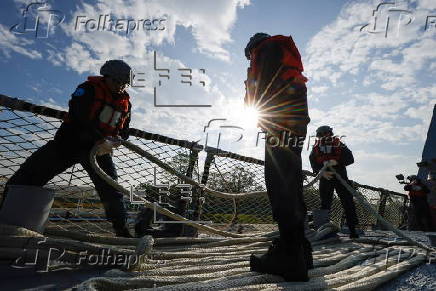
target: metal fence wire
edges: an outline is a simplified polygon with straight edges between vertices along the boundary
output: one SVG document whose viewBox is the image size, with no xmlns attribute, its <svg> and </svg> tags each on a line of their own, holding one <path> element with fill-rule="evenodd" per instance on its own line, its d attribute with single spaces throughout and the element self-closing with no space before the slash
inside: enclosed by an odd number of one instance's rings
<svg viewBox="0 0 436 291">
<path fill-rule="evenodd" d="M 125 187 L 130 188 L 154 202 L 160 202 L 164 206 L 177 208 L 182 196 L 189 190 L 192 196 L 187 211 L 178 213 L 189 219 L 211 221 L 213 227 L 241 233 L 276 230 L 267 195 L 237 199 L 219 198 L 202 193 L 200 188 L 186 185 L 175 176 L 160 168 L 141 156 L 122 147 L 114 150 L 113 159 L 117 169 L 119 183 Z M 266 191 L 263 174 L 263 161 L 208 147 L 204 148 L 190 141 L 175 139 L 131 128 L 129 140 L 160 159 L 180 172 L 217 191 L 233 193 L 242 193 L 254 191 Z M 39 106 L 0 94 L 0 196 L 3 192 L 4 185 L 10 177 L 33 152 L 52 138 L 67 112 L 43 106 Z M 50 213 L 49 226 L 66 230 L 72 230 L 87 233 L 111 233 L 112 229 L 106 220 L 102 205 L 86 172 L 77 164 L 51 180 L 46 186 L 55 190 L 55 200 Z M 406 216 L 408 200 L 406 195 L 353 182 L 353 187 L 366 197 L 375 209 L 396 227 L 407 226 Z M 304 194 L 309 213 L 320 206 L 318 183 L 306 189 Z M 364 229 L 377 227 L 377 221 L 356 202 L 357 211 L 360 227 Z M 332 204 L 331 221 L 340 226 L 344 224 L 344 213 L 339 200 L 336 196 Z M 129 223 L 132 224 L 139 205 L 126 196 L 125 200 L 129 215 Z M 207 152 L 206 158 L 202 161 L 197 154 L 201 151 Z M 310 172 L 304 171 L 307 181 L 315 176 Z"/>
</svg>

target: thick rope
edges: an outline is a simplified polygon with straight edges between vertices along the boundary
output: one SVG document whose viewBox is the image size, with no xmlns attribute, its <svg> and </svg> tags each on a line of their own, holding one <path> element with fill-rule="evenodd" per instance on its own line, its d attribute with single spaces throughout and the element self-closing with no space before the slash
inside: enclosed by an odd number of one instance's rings
<svg viewBox="0 0 436 291">
<path fill-rule="evenodd" d="M 95 145 L 90 153 L 90 159 L 91 165 L 100 177 L 106 181 L 110 185 L 125 195 L 130 197 L 131 193 L 132 194 L 143 203 L 146 208 L 154 209 L 159 213 L 178 221 L 185 221 L 185 223 L 200 230 L 228 237 L 241 237 L 252 236 L 252 234 L 244 234 L 242 235 L 220 230 L 201 224 L 189 220 L 156 204 L 149 201 L 143 197 L 135 194 L 125 188 L 116 181 L 114 180 L 100 168 L 96 161 L 96 154 L 98 149 L 98 145 Z M 138 146 L 128 141 L 121 141 L 122 145 L 134 152 L 146 158 L 170 173 L 173 174 L 187 183 L 191 185 L 199 187 L 204 191 L 209 194 L 217 197 L 234 199 L 238 199 L 260 195 L 267 195 L 265 191 L 242 193 L 234 194 L 236 193 L 227 193 L 213 190 L 201 184 L 189 177 L 180 173 L 167 164 L 163 162 Z M 315 183 L 321 176 L 326 167 L 325 165 L 309 185 L 308 188 Z M 268 234 L 259 234 L 263 236 Z"/>
<path fill-rule="evenodd" d="M 160 206 L 156 203 L 152 203 L 143 197 L 132 193 L 136 198 L 140 200 L 144 207 L 151 209 L 155 209 L 159 213 L 175 220 L 179 221 L 183 221 L 187 224 L 200 230 L 211 233 L 227 237 L 235 237 L 233 238 L 243 237 L 247 236 L 219 230 L 202 224 L 191 221 L 182 216 L 172 212 Z M 90 159 L 92 168 L 96 171 L 96 173 L 110 185 L 128 197 L 130 197 L 131 191 L 127 190 L 123 186 L 119 184 L 103 171 L 98 165 L 96 161 L 96 155 L 98 148 L 98 144 L 91 149 L 90 155 Z M 143 155 L 147 158 L 152 155 L 142 150 L 141 149 Z M 172 169 L 169 165 L 164 164 L 166 168 L 163 169 L 167 169 L 168 168 Z M 197 183 L 189 177 L 185 177 L 189 180 L 195 183 Z M 124 141 L 123 144 L 128 142 Z M 133 144 L 129 143 L 132 146 L 134 146 Z M 152 157 L 152 158 L 157 160 L 156 158 Z M 137 148 L 140 149 L 139 147 L 135 146 Z"/>
<path fill-rule="evenodd" d="M 163 162 L 138 146 L 126 141 L 122 141 L 123 145 L 132 151 L 146 158 L 150 161 L 156 164 L 165 170 L 183 180 L 187 183 L 194 186 L 200 187 L 206 192 L 217 197 L 228 198 L 233 198 L 233 199 L 266 194 L 263 190 L 262 192 L 234 193 L 227 193 L 213 190 L 180 173 L 167 164 Z M 364 197 L 354 189 L 330 166 L 326 163 L 314 180 L 320 179 L 321 176 L 326 169 L 329 168 L 348 191 L 353 194 L 362 206 L 380 221 L 380 223 L 400 237 L 404 238 L 412 244 L 428 251 L 436 251 L 435 249 L 415 240 L 414 240 L 395 227 L 374 210 Z M 91 164 L 103 179 L 126 195 L 130 195 L 130 191 L 127 190 L 102 171 L 98 166 L 95 159 L 96 156 L 97 146 L 94 147 L 90 154 Z M 145 207 L 151 208 L 155 207 L 158 212 L 177 220 L 188 221 L 187 219 L 168 210 L 150 202 L 142 197 L 138 197 L 144 202 Z M 219 230 L 196 223 L 190 222 L 186 222 L 194 227 L 217 234 L 225 236 L 238 237 L 242 237 L 245 235 L 236 235 L 236 234 Z"/>
<path fill-rule="evenodd" d="M 164 162 L 155 157 L 151 154 L 140 147 L 130 142 L 126 141 L 121 141 L 122 145 L 134 152 L 144 157 L 150 161 L 154 163 L 163 169 L 176 176 L 190 185 L 199 187 L 207 193 L 220 198 L 240 199 L 260 195 L 267 195 L 267 191 L 260 191 L 240 193 L 229 193 L 217 191 L 211 189 L 204 185 L 199 184 L 198 182 L 187 176 L 180 173 Z M 322 174 L 325 170 L 326 166 L 324 166 L 317 175 L 311 182 L 303 187 L 306 188 L 310 187 L 314 184 L 321 178 Z"/>
</svg>

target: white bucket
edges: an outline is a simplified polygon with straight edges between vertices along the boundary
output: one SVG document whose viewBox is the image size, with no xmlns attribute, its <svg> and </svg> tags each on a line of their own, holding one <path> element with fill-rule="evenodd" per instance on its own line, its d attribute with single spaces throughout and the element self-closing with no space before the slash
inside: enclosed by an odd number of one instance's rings
<svg viewBox="0 0 436 291">
<path fill-rule="evenodd" d="M 54 198 L 54 192 L 50 190 L 35 186 L 13 185 L 9 185 L 7 195 L 0 212 L 0 223 L 19 226 L 41 233 L 43 233 Z"/>
</svg>

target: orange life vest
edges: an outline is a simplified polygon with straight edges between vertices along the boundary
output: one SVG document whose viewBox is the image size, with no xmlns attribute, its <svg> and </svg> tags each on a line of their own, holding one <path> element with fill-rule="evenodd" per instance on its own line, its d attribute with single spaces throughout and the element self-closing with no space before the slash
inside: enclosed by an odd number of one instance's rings
<svg viewBox="0 0 436 291">
<path fill-rule="evenodd" d="M 114 98 L 101 76 L 89 76 L 87 82 L 93 86 L 95 90 L 94 102 L 90 111 L 89 118 L 91 120 L 95 120 L 96 123 L 100 132 L 106 136 L 114 136 L 118 135 L 120 130 L 123 129 L 124 125 L 130 114 L 130 105 L 128 92 L 123 91 L 118 98 Z"/>
<path fill-rule="evenodd" d="M 288 36 L 276 35 L 263 40 L 256 48 L 252 50 L 250 61 L 250 66 L 247 71 L 245 103 L 249 105 L 257 105 L 260 112 L 260 119 L 259 126 L 269 133 L 278 136 L 284 131 L 292 131 L 294 135 L 302 136 L 306 136 L 306 127 L 310 120 L 308 115 L 307 100 L 307 95 L 300 92 L 305 91 L 305 83 L 307 79 L 302 73 L 304 69 L 302 63 L 300 54 L 292 38 Z M 258 60 L 264 50 L 269 44 L 274 44 L 274 47 L 279 48 L 281 52 L 280 60 L 273 61 L 275 67 L 279 61 L 279 66 L 276 72 L 270 76 L 261 76 L 264 70 Z M 261 81 L 264 83 L 267 81 L 271 83 L 266 88 L 259 88 Z M 268 66 L 272 63 L 266 62 L 263 66 Z M 260 80 L 261 77 L 269 80 Z M 296 94 L 296 89 L 301 93 Z"/>
<path fill-rule="evenodd" d="M 332 141 L 328 143 L 323 142 L 322 139 L 317 141 L 313 149 L 315 158 L 317 163 L 321 164 L 325 161 L 334 160 L 339 161 L 340 157 L 341 157 L 342 149 L 341 144 L 339 138 L 335 137 L 332 137 Z"/>
<path fill-rule="evenodd" d="M 280 44 L 282 51 L 282 57 L 281 62 L 283 67 L 279 75 L 280 79 L 284 80 L 288 80 L 292 78 L 306 82 L 307 78 L 302 75 L 304 68 L 301 60 L 301 56 L 292 38 L 287 36 L 280 35 L 276 35 L 268 38 L 260 43 L 253 51 L 254 58 L 252 57 L 250 66 L 252 71 L 251 73 L 255 76 L 258 74 L 258 70 L 260 69 L 256 63 L 256 57 L 259 51 L 262 50 L 263 46 L 267 45 L 272 42 Z"/>
</svg>

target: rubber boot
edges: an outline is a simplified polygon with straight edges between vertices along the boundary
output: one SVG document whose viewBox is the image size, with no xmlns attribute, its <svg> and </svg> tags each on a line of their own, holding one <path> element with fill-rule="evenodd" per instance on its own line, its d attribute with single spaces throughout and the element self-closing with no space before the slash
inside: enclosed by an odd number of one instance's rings
<svg viewBox="0 0 436 291">
<path fill-rule="evenodd" d="M 4 200 L 2 206 L 0 213 L 0 223 L 14 225 L 23 227 L 40 233 L 44 232 L 45 227 L 54 198 L 54 192 L 44 188 L 36 186 L 14 185 L 8 185 L 8 194 Z"/>
<path fill-rule="evenodd" d="M 130 233 L 130 232 L 126 223 L 126 218 L 120 218 L 116 220 L 114 219 L 112 219 L 112 223 L 114 231 L 115 231 L 116 237 L 122 237 L 129 238 L 133 238 L 133 237 Z"/>
<path fill-rule="evenodd" d="M 257 272 L 282 276 L 286 282 L 306 282 L 309 280 L 305 255 L 307 255 L 303 244 L 299 243 L 291 245 L 286 245 L 279 239 L 274 239 L 266 254 L 260 255 L 256 255 L 252 254 L 250 258 L 250 270 Z"/>
<path fill-rule="evenodd" d="M 133 238 L 133 237 L 130 233 L 129 228 L 128 230 L 127 226 L 122 226 L 124 227 L 117 228 L 115 229 L 116 237 L 122 237 L 129 238 Z"/>
<path fill-rule="evenodd" d="M 142 237 L 146 235 L 150 235 L 148 231 L 153 231 L 153 227 L 150 225 L 152 224 L 154 215 L 153 210 L 148 208 L 142 207 L 141 209 L 136 216 L 134 230 L 135 228 L 135 236 L 138 237 Z"/>
<path fill-rule="evenodd" d="M 177 223 L 170 223 L 174 220 L 167 217 L 156 212 L 156 219 L 165 221 L 165 223 L 160 223 L 159 227 L 153 227 L 152 225 L 154 222 L 154 210 L 147 208 L 142 208 L 138 214 L 136 218 L 135 227 L 135 235 L 138 237 L 142 237 L 146 235 L 150 235 L 156 238 L 171 237 L 175 237 L 180 236 L 181 232 L 182 232 L 183 224 Z M 168 204 L 163 204 L 161 205 L 173 212 L 177 209 Z M 159 223 L 158 221 L 155 223 Z"/>
<path fill-rule="evenodd" d="M 358 233 L 357 233 L 354 225 L 350 225 L 348 226 L 350 231 L 349 237 L 352 239 L 354 239 L 359 238 L 359 237 Z"/>
<path fill-rule="evenodd" d="M 307 269 L 312 269 L 314 268 L 313 261 L 313 257 L 312 253 L 313 249 L 312 249 L 310 241 L 305 238 L 303 242 L 304 254 L 305 259 L 307 267 Z"/>
</svg>

